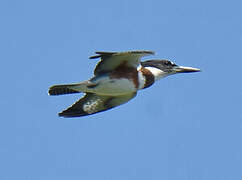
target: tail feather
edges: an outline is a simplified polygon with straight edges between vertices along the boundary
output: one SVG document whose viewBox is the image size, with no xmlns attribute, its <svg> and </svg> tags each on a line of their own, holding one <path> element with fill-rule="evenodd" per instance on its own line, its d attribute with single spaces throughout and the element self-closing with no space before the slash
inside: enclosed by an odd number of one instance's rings
<svg viewBox="0 0 242 180">
<path fill-rule="evenodd" d="M 69 94 L 78 93 L 80 92 L 71 88 L 72 87 L 75 85 L 55 85 L 51 87 L 50 87 L 48 92 L 50 96 L 51 95 L 60 95 Z"/>
</svg>

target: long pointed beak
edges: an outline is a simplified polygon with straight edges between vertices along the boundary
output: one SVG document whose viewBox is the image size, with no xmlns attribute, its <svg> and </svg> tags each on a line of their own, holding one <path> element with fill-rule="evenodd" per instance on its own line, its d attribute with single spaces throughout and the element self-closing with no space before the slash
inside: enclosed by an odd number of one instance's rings
<svg viewBox="0 0 242 180">
<path fill-rule="evenodd" d="M 174 71 L 177 73 L 187 73 L 196 72 L 200 72 L 201 70 L 197 68 L 189 67 L 180 66 L 176 66 L 175 68 L 174 66 Z"/>
</svg>

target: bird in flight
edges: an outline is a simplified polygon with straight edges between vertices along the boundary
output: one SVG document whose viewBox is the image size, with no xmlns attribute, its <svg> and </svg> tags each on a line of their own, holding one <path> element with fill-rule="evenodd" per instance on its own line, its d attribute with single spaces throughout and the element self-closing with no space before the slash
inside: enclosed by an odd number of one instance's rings
<svg viewBox="0 0 242 180">
<path fill-rule="evenodd" d="M 179 66 L 168 60 L 150 60 L 142 62 L 140 61 L 142 57 L 155 54 L 153 51 L 128 51 L 126 52 L 96 52 L 96 56 L 91 56 L 90 59 L 100 58 L 101 59 L 97 64 L 94 71 L 94 77 L 86 81 L 71 84 L 57 85 L 51 86 L 48 91 L 49 95 L 59 95 L 77 93 L 85 93 L 85 95 L 70 107 L 59 113 L 59 116 L 66 117 L 76 117 L 90 115 L 116 107 L 127 102 L 136 96 L 138 90 L 144 89 L 150 87 L 155 82 L 161 78 L 174 74 L 181 73 L 199 72 L 200 69 L 189 67 Z"/>
</svg>

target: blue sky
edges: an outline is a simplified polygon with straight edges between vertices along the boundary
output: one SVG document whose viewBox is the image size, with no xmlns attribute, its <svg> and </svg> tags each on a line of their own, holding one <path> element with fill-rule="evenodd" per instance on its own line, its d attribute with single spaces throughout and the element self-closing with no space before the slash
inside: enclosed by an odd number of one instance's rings
<svg viewBox="0 0 242 180">
<path fill-rule="evenodd" d="M 69 1 L 45 0 L 39 1 L 21 0 L 23 1 L 3 0 L 0 3 L 0 37 L 1 81 L 3 82 L 1 90 L 0 159 L 0 180 L 54 180 L 78 180 L 82 179 L 89 180 L 135 180 L 158 180 L 162 179 L 177 180 L 213 180 L 242 179 L 241 169 L 242 165 L 242 120 L 241 109 L 242 91 L 241 78 L 242 14 L 240 1 L 208 0 L 161 1 L 157 0 L 111 1 L 112 0 Z M 200 73 L 174 75 L 161 80 L 153 86 L 138 93 L 137 97 L 128 103 L 112 110 L 86 117 L 72 119 L 58 118 L 57 113 L 75 102 L 83 94 L 52 97 L 47 95 L 48 87 L 54 84 L 77 82 L 90 78 L 97 61 L 87 59 L 96 51 L 121 51 L 138 49 L 155 50 L 157 55 L 143 59 L 158 58 L 169 59 L 180 65 L 202 68 Z"/>
</svg>

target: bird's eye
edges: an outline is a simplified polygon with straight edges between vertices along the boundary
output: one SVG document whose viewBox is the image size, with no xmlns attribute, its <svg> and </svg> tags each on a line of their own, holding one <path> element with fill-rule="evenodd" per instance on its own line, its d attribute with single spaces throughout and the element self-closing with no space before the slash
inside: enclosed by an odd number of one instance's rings
<svg viewBox="0 0 242 180">
<path fill-rule="evenodd" d="M 168 60 L 166 65 L 173 66 L 177 66 L 174 62 L 170 61 L 169 62 Z"/>
<path fill-rule="evenodd" d="M 164 64 L 168 66 L 173 64 L 169 61 L 165 61 Z"/>
</svg>

